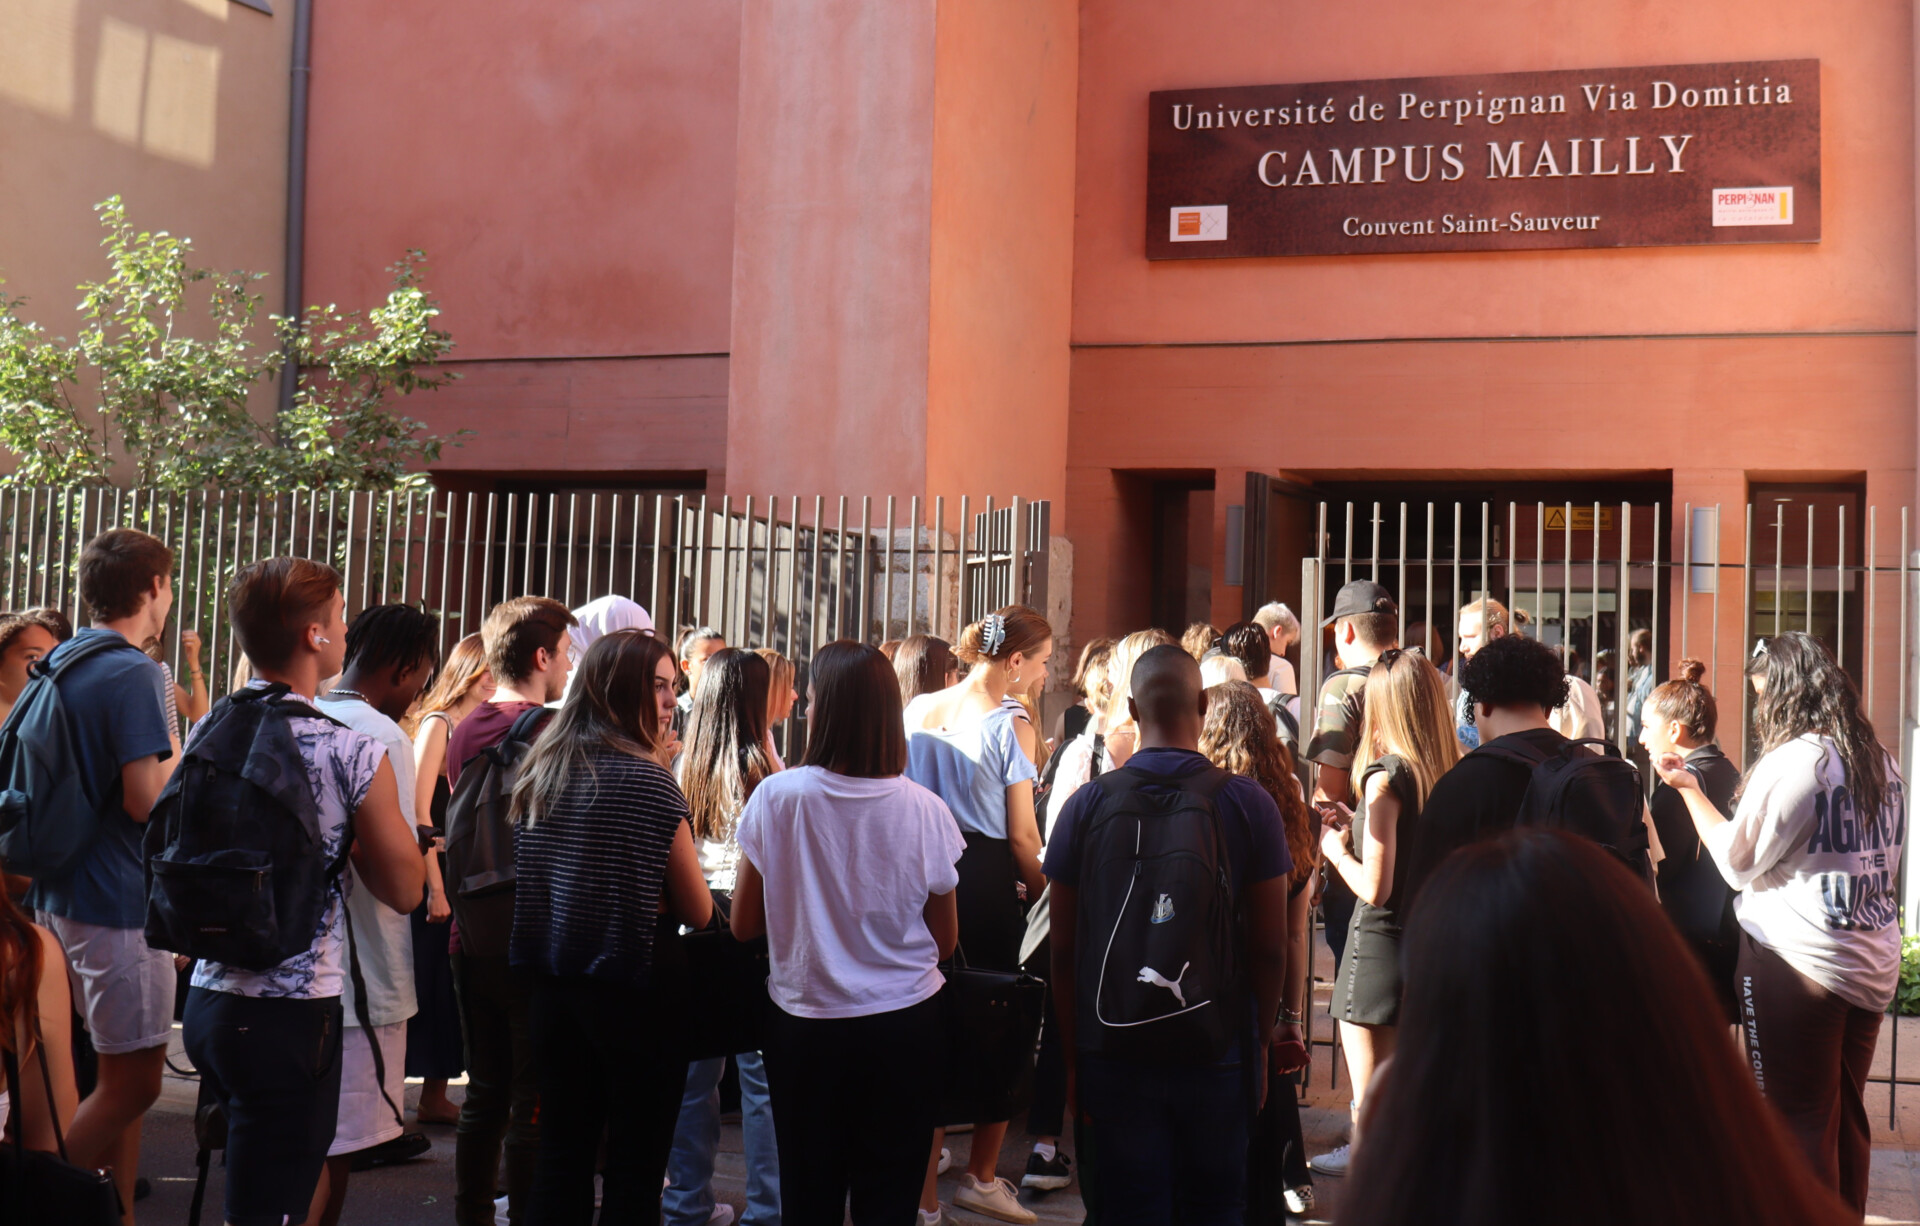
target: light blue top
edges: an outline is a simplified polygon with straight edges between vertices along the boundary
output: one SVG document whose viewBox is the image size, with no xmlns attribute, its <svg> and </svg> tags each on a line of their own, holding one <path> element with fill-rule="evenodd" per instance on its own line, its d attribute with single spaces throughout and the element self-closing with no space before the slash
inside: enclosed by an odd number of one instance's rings
<svg viewBox="0 0 1920 1226">
<path fill-rule="evenodd" d="M 919 727 L 915 708 L 931 700 L 932 694 L 914 700 L 908 709 L 908 778 L 939 796 L 952 812 L 961 830 L 1003 840 L 1007 838 L 1006 789 L 1014 784 L 1035 779 L 1038 773 L 1018 743 L 1012 710 L 1003 707 L 952 728 L 930 729 Z"/>
</svg>

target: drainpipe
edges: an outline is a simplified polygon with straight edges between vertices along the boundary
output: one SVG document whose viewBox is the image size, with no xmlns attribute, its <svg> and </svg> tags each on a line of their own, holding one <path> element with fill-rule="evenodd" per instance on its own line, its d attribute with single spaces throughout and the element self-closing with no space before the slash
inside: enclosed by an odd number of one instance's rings
<svg viewBox="0 0 1920 1226">
<path fill-rule="evenodd" d="M 311 70 L 310 38 L 313 0 L 295 0 L 290 86 L 290 127 L 288 149 L 284 266 L 285 288 L 284 315 L 299 320 L 303 306 L 303 270 L 309 85 Z M 299 374 L 291 346 L 287 347 L 279 383 L 278 412 L 283 415 L 291 411 Z"/>
</svg>

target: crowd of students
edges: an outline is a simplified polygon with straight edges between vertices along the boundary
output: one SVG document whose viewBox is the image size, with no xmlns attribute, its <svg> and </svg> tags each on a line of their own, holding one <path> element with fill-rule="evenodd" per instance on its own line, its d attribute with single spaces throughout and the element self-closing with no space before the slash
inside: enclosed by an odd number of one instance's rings
<svg viewBox="0 0 1920 1226">
<path fill-rule="evenodd" d="M 805 676 L 805 747 L 787 764 L 773 734 L 800 701 L 792 662 L 696 627 L 671 644 L 631 600 L 508 599 L 441 661 L 436 619 L 407 605 L 374 606 L 346 623 L 340 575 L 322 562 L 274 557 L 241 570 L 227 600 L 247 680 L 210 708 L 196 650 L 182 686 L 148 654 L 169 623 L 173 557 L 156 539 L 122 528 L 87 544 L 77 579 L 92 624 L 76 632 L 48 610 L 0 617 L 0 783 L 36 778 L 20 753 L 61 729 L 70 783 L 10 801 L 4 845 L 34 849 L 0 900 L 0 1045 L 16 1062 L 0 1105 L 27 1146 L 110 1171 L 131 1222 L 141 1117 L 157 1098 L 185 955 L 184 1047 L 227 1124 L 224 1219 L 237 1225 L 340 1221 L 357 1161 L 420 1152 L 402 1113 L 406 1076 L 424 1079 L 419 1119 L 456 1123 L 453 1216 L 459 1224 L 666 1221 L 685 1226 L 733 1220 L 712 1189 L 724 1079 L 732 1067 L 741 1106 L 749 1223 L 941 1223 L 949 1211 L 1033 1223 L 1035 1198 L 1076 1181 L 1099 1223 L 1279 1222 L 1312 1210 L 1314 1177 L 1347 1179 L 1341 1222 L 1859 1221 L 1869 1177 L 1864 1078 L 1900 966 L 1896 882 L 1905 829 L 1904 786 L 1843 669 L 1806 634 L 1764 639 L 1749 662 L 1757 751 L 1744 777 L 1718 745 L 1717 708 L 1696 660 L 1656 686 L 1647 648 L 1624 690 L 1651 783 L 1593 733 L 1595 693 L 1491 598 L 1462 608 L 1451 669 L 1398 642 L 1394 596 L 1371 581 L 1342 587 L 1323 626 L 1337 665 L 1304 711 L 1287 654 L 1303 643 L 1298 617 L 1278 604 L 1235 626 L 1093 640 L 1076 655 L 1073 704 L 1049 730 L 1037 703 L 1055 662 L 1055 630 L 1034 610 L 1009 605 L 943 639 L 822 645 Z M 1045 979 L 1044 1003 L 1008 1086 L 955 1088 L 954 970 Z M 1317 904 L 1337 963 L 1330 1002 L 1353 1091 L 1349 1141 L 1309 1160 L 1298 1113 Z M 1012 1103 L 1035 1135 L 1019 1188 L 999 1175 Z M 273 859 L 217 843 L 221 823 L 290 832 Z M 973 1131 L 949 1206 L 939 1198 L 948 1126 Z M 752 987 L 719 1024 L 702 1012 L 736 973 Z M 261 927 L 261 892 L 284 909 L 288 933 Z M 98 1054 L 85 1095 L 75 1073 L 80 1045 Z M 48 832 L 87 831 L 57 858 Z"/>
</svg>

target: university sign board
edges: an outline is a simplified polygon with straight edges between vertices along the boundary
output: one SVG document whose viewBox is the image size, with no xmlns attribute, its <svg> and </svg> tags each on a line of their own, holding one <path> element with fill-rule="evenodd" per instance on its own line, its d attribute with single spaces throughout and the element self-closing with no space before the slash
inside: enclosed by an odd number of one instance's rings
<svg viewBox="0 0 1920 1226">
<path fill-rule="evenodd" d="M 1820 237 L 1820 61 L 1803 59 L 1657 67 L 1540 72 L 1158 91 L 1150 94 L 1146 256 L 1163 259 L 1818 241 Z"/>
</svg>

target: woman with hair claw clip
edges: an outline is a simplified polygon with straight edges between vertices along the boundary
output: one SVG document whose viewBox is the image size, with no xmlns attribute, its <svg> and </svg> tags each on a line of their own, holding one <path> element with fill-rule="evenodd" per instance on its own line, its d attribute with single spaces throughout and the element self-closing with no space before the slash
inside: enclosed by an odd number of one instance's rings
<svg viewBox="0 0 1920 1226">
<path fill-rule="evenodd" d="M 1024 905 L 1041 892 L 1040 837 L 1032 800 L 1038 737 L 1032 725 L 1003 704 L 1009 692 L 1030 688 L 1045 672 L 1053 648 L 1051 627 L 1036 611 L 1018 605 L 1005 607 L 964 628 L 953 651 L 967 671 L 958 684 L 914 699 L 905 709 L 908 755 L 907 777 L 941 797 L 953 813 L 967 845 L 959 864 L 958 908 L 961 949 L 971 967 L 1016 971 L 1025 928 Z M 1007 1121 L 976 1121 L 968 1169 L 960 1177 L 953 1204 L 1004 1221 L 1031 1224 L 1037 1217 L 1019 1201 L 1011 1183 L 995 1175 Z M 923 1226 L 942 1220 L 937 1188 L 941 1135 L 935 1137 L 920 1214 Z"/>
</svg>

